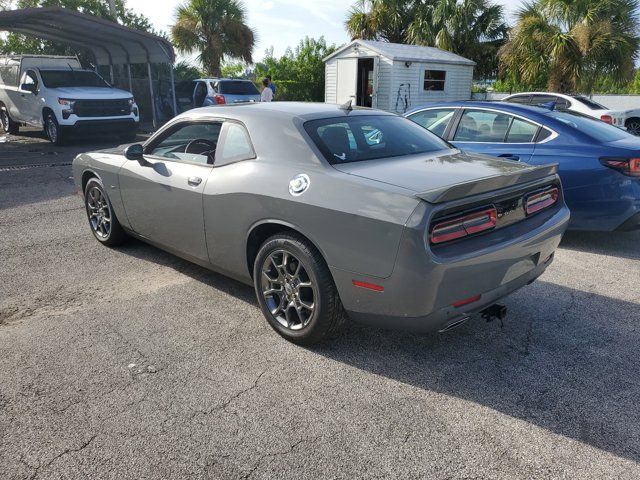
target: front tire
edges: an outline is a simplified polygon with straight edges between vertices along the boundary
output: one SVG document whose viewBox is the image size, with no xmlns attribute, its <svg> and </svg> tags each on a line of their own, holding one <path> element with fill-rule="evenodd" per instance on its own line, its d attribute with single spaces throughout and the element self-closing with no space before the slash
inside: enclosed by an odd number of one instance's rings
<svg viewBox="0 0 640 480">
<path fill-rule="evenodd" d="M 6 107 L 4 105 L 0 107 L 0 122 L 4 131 L 9 134 L 13 135 L 17 135 L 19 132 L 19 124 L 13 121 L 10 116 Z"/>
<path fill-rule="evenodd" d="M 91 230 L 95 238 L 101 243 L 106 246 L 112 247 L 123 243 L 127 236 L 116 216 L 110 201 L 100 180 L 96 178 L 91 178 L 87 183 L 84 194 L 85 202 L 85 206 Z"/>
<path fill-rule="evenodd" d="M 628 133 L 629 133 L 636 136 L 640 136 L 640 119 L 636 119 L 629 121 L 626 126 Z"/>
<path fill-rule="evenodd" d="M 62 132 L 58 122 L 54 114 L 50 112 L 45 114 L 44 123 L 45 132 L 50 141 L 55 145 L 59 146 L 64 144 L 64 136 Z"/>
<path fill-rule="evenodd" d="M 300 345 L 311 345 L 319 343 L 333 335 L 344 323 L 346 316 L 336 288 L 328 268 L 317 249 L 302 238 L 289 234 L 279 234 L 268 239 L 259 250 L 254 265 L 254 286 L 260 307 L 272 328 L 287 340 Z"/>
</svg>

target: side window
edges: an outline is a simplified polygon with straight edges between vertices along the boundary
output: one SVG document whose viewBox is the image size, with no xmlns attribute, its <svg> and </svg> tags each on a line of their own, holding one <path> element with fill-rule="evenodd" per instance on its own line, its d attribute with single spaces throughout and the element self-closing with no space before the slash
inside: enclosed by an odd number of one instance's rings
<svg viewBox="0 0 640 480">
<path fill-rule="evenodd" d="M 507 138 L 507 143 L 529 143 L 533 142 L 538 131 L 538 126 L 526 121 L 516 118 L 513 119 Z"/>
<path fill-rule="evenodd" d="M 466 110 L 462 116 L 454 137 L 454 141 L 462 141 L 492 143 L 503 143 L 510 125 L 513 118 L 509 115 L 498 112 L 474 110 Z"/>
<path fill-rule="evenodd" d="M 455 109 L 432 109 L 421 111 L 409 116 L 408 118 L 423 127 L 429 130 L 433 133 L 443 138 L 443 136 L 447 127 L 455 113 Z"/>
<path fill-rule="evenodd" d="M 557 97 L 556 98 L 556 105 L 555 109 L 561 111 L 565 111 L 569 109 L 570 107 L 570 102 L 563 98 Z"/>
<path fill-rule="evenodd" d="M 248 159 L 255 158 L 255 154 L 248 133 L 244 127 L 235 123 L 228 123 L 226 127 L 226 131 L 220 153 L 216 156 L 218 165 L 222 165 Z"/>
<path fill-rule="evenodd" d="M 446 71 L 442 70 L 426 70 L 424 78 L 424 91 L 445 91 L 446 75 Z"/>
<path fill-rule="evenodd" d="M 150 146 L 151 147 L 146 153 L 153 156 L 165 158 L 169 160 L 213 165 L 216 157 L 216 151 L 222 125 L 221 122 L 208 122 L 206 123 L 197 123 L 183 124 L 170 130 L 167 134 L 156 143 Z"/>
<path fill-rule="evenodd" d="M 530 103 L 531 96 L 527 95 L 518 95 L 520 96 L 515 96 L 508 99 L 507 102 L 512 103 L 522 104 L 526 105 Z"/>
<path fill-rule="evenodd" d="M 557 102 L 558 98 L 552 95 L 532 95 L 531 105 L 537 106 L 547 104 L 553 102 Z"/>
<path fill-rule="evenodd" d="M 38 81 L 36 73 L 32 70 L 27 70 L 23 78 L 23 84 L 32 85 L 34 85 L 37 90 L 38 86 Z"/>
</svg>

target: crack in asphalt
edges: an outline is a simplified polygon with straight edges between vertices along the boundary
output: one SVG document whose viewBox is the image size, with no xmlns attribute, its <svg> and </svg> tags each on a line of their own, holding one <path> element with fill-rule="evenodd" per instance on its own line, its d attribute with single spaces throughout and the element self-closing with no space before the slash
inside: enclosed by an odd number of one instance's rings
<svg viewBox="0 0 640 480">
<path fill-rule="evenodd" d="M 191 414 L 190 419 L 194 418 L 198 415 L 202 415 L 204 416 L 209 415 L 215 411 L 226 411 L 227 407 L 232 403 L 243 395 L 254 389 L 258 387 L 258 384 L 263 375 L 267 373 L 268 369 L 265 369 L 258 375 L 252 384 L 248 387 L 239 391 L 220 404 L 206 410 L 199 410 L 195 411 Z"/>
<path fill-rule="evenodd" d="M 265 459 L 287 455 L 291 453 L 300 445 L 304 443 L 314 443 L 318 441 L 322 437 L 321 435 L 316 437 L 310 438 L 303 438 L 292 444 L 286 450 L 267 453 L 260 456 L 250 471 L 241 477 L 243 480 L 247 480 L 253 476 L 253 474 L 257 471 L 261 464 Z"/>
<path fill-rule="evenodd" d="M 28 478 L 31 480 L 35 480 L 39 475 L 42 469 L 46 469 L 50 467 L 61 458 L 68 454 L 80 452 L 86 448 L 97 438 L 98 434 L 93 434 L 89 439 L 82 443 L 79 447 L 73 448 L 68 448 L 56 455 L 50 460 L 45 463 L 40 463 L 36 466 L 31 465 L 25 460 L 24 455 L 21 454 L 20 458 L 20 462 L 34 471 L 32 473 Z"/>
</svg>

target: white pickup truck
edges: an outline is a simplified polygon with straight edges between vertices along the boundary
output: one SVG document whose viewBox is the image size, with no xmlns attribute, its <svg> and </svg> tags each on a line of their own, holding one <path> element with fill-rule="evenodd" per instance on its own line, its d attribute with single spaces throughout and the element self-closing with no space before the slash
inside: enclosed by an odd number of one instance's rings
<svg viewBox="0 0 640 480">
<path fill-rule="evenodd" d="M 21 125 L 29 125 L 43 128 L 50 141 L 60 145 L 74 133 L 108 133 L 116 136 L 126 142 L 134 140 L 139 124 L 139 110 L 132 94 L 124 90 L 113 88 L 94 71 L 83 69 L 77 57 L 39 56 L 20 55 L 16 56 L 0 57 L 0 122 L 6 133 L 17 134 Z"/>
</svg>

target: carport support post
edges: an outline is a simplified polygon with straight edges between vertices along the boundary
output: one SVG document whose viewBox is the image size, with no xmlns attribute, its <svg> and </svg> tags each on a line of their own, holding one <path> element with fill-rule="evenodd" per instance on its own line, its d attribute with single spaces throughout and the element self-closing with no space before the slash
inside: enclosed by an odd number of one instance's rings
<svg viewBox="0 0 640 480">
<path fill-rule="evenodd" d="M 151 100 L 152 115 L 153 119 L 153 125 L 154 129 L 157 128 L 157 120 L 156 115 L 155 98 L 153 84 L 152 74 L 151 63 L 148 62 L 147 64 L 149 83 L 150 92 Z"/>
<path fill-rule="evenodd" d="M 177 104 L 176 93 L 175 89 L 174 68 L 173 63 L 169 63 L 170 77 L 171 87 L 172 99 L 174 116 L 178 116 Z"/>
<path fill-rule="evenodd" d="M 131 65 L 129 62 L 127 65 L 128 80 L 129 86 L 129 92 L 133 94 L 132 76 L 131 71 Z"/>
</svg>

